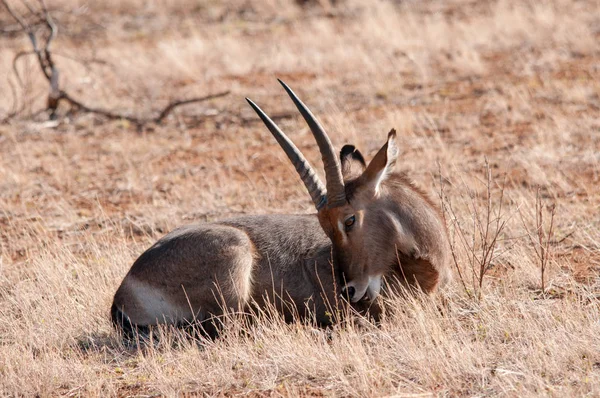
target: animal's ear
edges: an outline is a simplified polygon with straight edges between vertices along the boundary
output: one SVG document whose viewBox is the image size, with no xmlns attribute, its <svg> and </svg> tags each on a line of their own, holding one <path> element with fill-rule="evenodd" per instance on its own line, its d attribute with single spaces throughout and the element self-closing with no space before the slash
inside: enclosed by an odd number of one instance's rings
<svg viewBox="0 0 600 398">
<path fill-rule="evenodd" d="M 398 156 L 398 149 L 396 139 L 396 132 L 393 128 L 388 134 L 388 139 L 369 164 L 361 177 L 361 185 L 372 192 L 374 195 L 378 195 L 381 183 L 386 179 L 393 170 Z"/>
<path fill-rule="evenodd" d="M 364 158 L 358 149 L 357 149 L 352 145 L 344 145 L 340 152 L 340 157 L 343 177 L 345 181 L 353 180 L 359 177 L 364 172 L 366 168 L 366 164 Z"/>
</svg>

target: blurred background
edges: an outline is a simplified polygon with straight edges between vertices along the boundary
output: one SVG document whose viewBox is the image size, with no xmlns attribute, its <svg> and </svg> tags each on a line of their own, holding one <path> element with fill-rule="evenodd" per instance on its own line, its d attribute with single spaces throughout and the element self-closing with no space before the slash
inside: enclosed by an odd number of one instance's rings
<svg viewBox="0 0 600 398">
<path fill-rule="evenodd" d="M 245 207 L 255 201 L 272 206 L 271 200 L 288 199 L 287 188 L 299 194 L 302 205 L 310 206 L 293 174 L 286 174 L 293 188 L 282 187 L 269 168 L 288 167 L 272 140 L 242 98 L 251 97 L 279 122 L 315 163 L 313 144 L 275 79 L 282 78 L 300 94 L 327 126 L 335 144 L 354 143 L 371 155 L 393 126 L 402 134 L 407 170 L 434 172 L 436 162 L 464 170 L 479 165 L 483 154 L 502 161 L 517 185 L 543 186 L 555 195 L 582 189 L 580 179 L 595 171 L 597 160 L 591 151 L 598 144 L 590 132 L 598 132 L 600 12 L 596 1 L 371 1 L 111 1 L 101 2 L 51 1 L 46 8 L 57 31 L 49 46 L 57 77 L 52 88 L 41 69 L 27 32 L 33 32 L 42 51 L 50 32 L 44 18 L 44 2 L 5 0 L 0 8 L 0 120 L 4 120 L 2 130 L 4 190 L 24 180 L 34 181 L 49 163 L 44 182 L 60 191 L 72 188 L 82 195 L 111 203 L 113 195 L 142 195 L 145 200 L 183 201 L 203 210 L 218 205 L 198 200 L 220 181 L 211 173 L 224 168 L 240 185 L 229 185 L 222 194 L 228 208 L 241 206 L 234 193 L 249 195 Z M 180 187 L 177 173 L 196 173 L 194 190 Z M 178 106 L 154 122 L 170 103 L 201 99 L 188 105 Z M 272 186 L 244 173 L 258 170 Z M 581 170 L 586 160 L 595 164 L 591 169 Z M 23 152 L 8 145 L 25 144 Z M 560 171 L 552 172 L 556 161 L 561 161 Z M 69 98 L 56 100 L 58 93 L 66 93 Z M 27 24 L 25 30 L 14 15 Z"/>
<path fill-rule="evenodd" d="M 393 127 L 399 132 L 399 170 L 407 173 L 443 208 L 456 255 L 458 304 L 484 291 L 490 298 L 482 311 L 460 308 L 451 326 L 436 324 L 442 331 L 434 346 L 445 345 L 448 363 L 432 363 L 419 332 L 395 337 L 413 342 L 412 362 L 367 363 L 354 373 L 341 369 L 343 347 L 297 376 L 307 361 L 300 347 L 312 349 L 310 336 L 281 348 L 293 358 L 273 360 L 283 369 L 291 365 L 292 387 L 308 383 L 321 393 L 362 396 L 393 392 L 400 385 L 413 392 L 436 391 L 452 395 L 478 395 L 505 392 L 506 380 L 479 377 L 493 363 L 508 363 L 510 383 L 523 393 L 598 394 L 598 355 L 585 350 L 597 343 L 597 322 L 589 303 L 600 297 L 600 11 L 600 1 L 460 0 L 435 1 L 283 0 L 150 0 L 146 1 L 6 0 L 0 1 L 0 308 L 0 375 L 4 391 L 54 395 L 67 392 L 125 394 L 130 381 L 142 384 L 134 392 L 173 392 L 196 377 L 177 365 L 167 373 L 156 361 L 129 352 L 117 344 L 107 317 L 113 293 L 134 259 L 160 236 L 178 225 L 245 214 L 310 212 L 314 209 L 292 166 L 243 98 L 250 97 L 275 120 L 320 171 L 320 157 L 310 133 L 276 79 L 287 82 L 321 120 L 336 147 L 355 143 L 369 161 Z M 254 383 L 268 390 L 288 379 L 265 377 L 260 363 L 250 365 L 246 374 L 224 361 L 219 384 L 203 387 L 213 395 L 233 382 L 238 393 L 251 389 L 240 380 L 256 373 Z M 536 344 L 506 347 L 502 320 L 512 322 L 510 329 Z M 224 358 L 250 348 L 237 341 L 219 349 Z M 210 367 L 216 359 L 194 352 L 194 368 Z M 564 319 L 575 313 L 573 330 L 564 332 L 552 311 Z M 562 359 L 553 361 L 527 348 L 542 345 Z M 550 297 L 573 300 L 544 301 L 552 312 L 537 306 L 540 289 Z M 185 352 L 168 352 L 173 363 L 185 362 Z M 495 339 L 479 346 L 482 327 Z M 456 389 L 438 389 L 450 380 L 463 380 Z M 541 247 L 551 250 L 552 258 L 541 261 Z M 504 312 L 493 305 L 518 300 Z M 153 384 L 135 377 L 156 377 L 162 381 Z M 576 341 L 567 336 L 575 330 L 584 337 Z M 397 356 L 396 346 L 379 354 Z M 458 350 L 454 336 L 463 336 Z M 381 345 L 365 343 L 368 351 Z"/>
</svg>

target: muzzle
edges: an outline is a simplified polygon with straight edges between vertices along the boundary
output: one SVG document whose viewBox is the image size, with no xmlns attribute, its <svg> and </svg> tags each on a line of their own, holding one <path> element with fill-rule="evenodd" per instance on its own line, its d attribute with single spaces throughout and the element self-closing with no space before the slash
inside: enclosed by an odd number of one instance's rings
<svg viewBox="0 0 600 398">
<path fill-rule="evenodd" d="M 377 275 L 375 276 L 368 276 L 367 280 L 361 281 L 355 280 L 348 282 L 342 290 L 342 296 L 348 298 L 353 304 L 364 299 L 375 300 L 379 294 L 381 289 L 381 275 Z"/>
</svg>

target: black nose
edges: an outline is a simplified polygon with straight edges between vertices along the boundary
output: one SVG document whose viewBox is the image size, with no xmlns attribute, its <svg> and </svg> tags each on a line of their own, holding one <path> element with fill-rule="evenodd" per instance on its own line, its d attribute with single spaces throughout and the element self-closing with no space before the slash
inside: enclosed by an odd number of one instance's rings
<svg viewBox="0 0 600 398">
<path fill-rule="evenodd" d="M 353 298 L 355 293 L 355 289 L 353 286 L 347 287 L 345 286 L 342 290 L 343 295 L 346 296 L 350 299 L 352 299 Z"/>
</svg>

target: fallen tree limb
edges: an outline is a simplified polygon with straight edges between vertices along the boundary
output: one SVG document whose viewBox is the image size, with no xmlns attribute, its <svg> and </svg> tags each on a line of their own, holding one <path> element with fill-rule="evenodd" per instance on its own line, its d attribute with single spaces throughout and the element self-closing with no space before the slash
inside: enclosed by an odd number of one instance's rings
<svg viewBox="0 0 600 398">
<path fill-rule="evenodd" d="M 22 2 L 36 18 L 35 26 L 45 26 L 46 36 L 44 45 L 41 49 L 38 44 L 38 38 L 32 26 L 18 13 L 11 7 L 7 0 L 0 0 L 11 16 L 28 36 L 32 46 L 32 50 L 18 52 L 13 59 L 13 69 L 18 82 L 22 85 L 16 64 L 21 57 L 35 54 L 42 72 L 49 84 L 49 91 L 46 110 L 50 110 L 50 119 L 55 119 L 57 110 L 60 102 L 65 102 L 83 112 L 96 114 L 111 119 L 121 119 L 129 121 L 140 127 L 149 123 L 160 124 L 177 107 L 222 97 L 228 95 L 230 91 L 224 91 L 217 93 L 189 99 L 178 99 L 170 102 L 160 111 L 156 117 L 148 118 L 140 118 L 117 112 L 94 107 L 84 103 L 59 87 L 59 80 L 60 72 L 54 61 L 54 55 L 72 58 L 64 55 L 54 54 L 51 50 L 51 45 L 58 33 L 58 29 L 49 12 L 44 0 L 38 0 L 42 11 L 34 9 L 28 2 Z M 10 119 L 18 113 L 13 110 L 4 120 Z"/>
<path fill-rule="evenodd" d="M 161 111 L 157 117 L 151 118 L 139 118 L 128 115 L 116 113 L 102 109 L 89 107 L 78 100 L 72 97 L 64 91 L 59 91 L 59 99 L 64 100 L 77 107 L 80 111 L 97 114 L 105 117 L 109 119 L 117 120 L 121 119 L 129 121 L 139 126 L 140 126 L 150 123 L 160 124 L 176 107 L 189 104 L 201 102 L 225 96 L 229 94 L 229 91 L 225 91 L 201 97 L 184 100 L 177 100 L 170 103 Z"/>
</svg>

